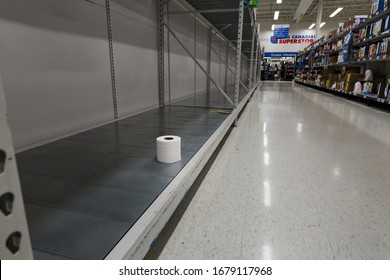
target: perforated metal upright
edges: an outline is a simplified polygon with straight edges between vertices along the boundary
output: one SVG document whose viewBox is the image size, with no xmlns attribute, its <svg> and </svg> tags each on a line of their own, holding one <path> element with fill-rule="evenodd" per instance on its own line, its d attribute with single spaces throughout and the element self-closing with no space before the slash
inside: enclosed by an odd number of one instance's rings
<svg viewBox="0 0 390 280">
<path fill-rule="evenodd" d="M 168 1 L 164 0 L 159 0 L 157 5 L 158 11 L 157 10 L 158 30 L 158 61 L 159 83 L 159 106 L 164 106 L 165 102 L 165 46 L 165 21 L 166 9 Z"/>
<path fill-rule="evenodd" d="M 211 56 L 212 40 L 212 36 L 213 30 L 211 26 L 210 26 L 208 30 L 207 39 L 207 75 L 208 73 L 207 82 L 207 93 L 210 93 L 211 87 L 211 82 L 210 78 L 211 74 Z"/>
<path fill-rule="evenodd" d="M 258 66 L 258 59 L 260 50 L 260 46 L 258 42 L 258 40 L 256 40 L 256 56 L 254 62 L 255 60 L 254 71 L 254 78 L 256 82 L 257 83 L 259 79 L 258 78 L 257 74 L 258 74 L 257 72 L 259 64 Z"/>
<path fill-rule="evenodd" d="M 254 51 L 254 47 L 256 36 L 255 37 L 256 29 L 255 24 L 252 20 L 253 28 L 252 27 L 253 32 L 252 35 L 251 52 L 250 61 L 249 78 L 249 88 L 251 89 L 253 85 L 253 67 Z"/>
<path fill-rule="evenodd" d="M 109 48 L 110 69 L 111 73 L 112 91 L 113 105 L 114 115 L 114 119 L 118 119 L 118 104 L 117 100 L 116 81 L 115 73 L 114 56 L 113 41 L 112 30 L 111 13 L 111 9 L 110 0 L 105 0 L 106 9 L 107 29 Z"/>
<path fill-rule="evenodd" d="M 18 173 L 16 163 L 11 134 L 10 130 L 8 126 L 5 101 L 1 79 L 0 76 L 0 259 L 4 260 L 19 259 L 32 259 L 32 251 L 21 191 Z"/>
<path fill-rule="evenodd" d="M 236 63 L 235 84 L 235 89 L 234 100 L 233 100 L 235 109 L 238 106 L 239 100 L 240 83 L 241 69 L 241 58 L 242 38 L 243 25 L 244 15 L 244 0 L 240 0 L 239 9 L 238 31 L 237 40 L 236 59 Z"/>
</svg>

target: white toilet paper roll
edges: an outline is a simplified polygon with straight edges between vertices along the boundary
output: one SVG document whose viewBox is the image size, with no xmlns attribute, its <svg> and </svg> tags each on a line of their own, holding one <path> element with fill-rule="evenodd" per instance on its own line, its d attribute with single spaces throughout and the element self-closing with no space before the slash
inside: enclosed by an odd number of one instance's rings
<svg viewBox="0 0 390 280">
<path fill-rule="evenodd" d="M 164 163 L 173 163 L 181 160 L 181 138 L 177 136 L 167 135 L 165 136 L 161 136 L 157 138 L 156 137 L 157 151 L 157 160 Z"/>
</svg>

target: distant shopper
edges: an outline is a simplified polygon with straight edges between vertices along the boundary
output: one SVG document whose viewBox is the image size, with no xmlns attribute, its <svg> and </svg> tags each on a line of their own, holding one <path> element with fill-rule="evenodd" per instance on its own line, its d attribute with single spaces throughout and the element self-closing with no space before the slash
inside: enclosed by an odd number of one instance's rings
<svg viewBox="0 0 390 280">
<path fill-rule="evenodd" d="M 281 75 L 280 79 L 283 80 L 285 79 L 285 65 L 283 61 L 281 63 L 281 73 L 280 77 Z"/>
</svg>

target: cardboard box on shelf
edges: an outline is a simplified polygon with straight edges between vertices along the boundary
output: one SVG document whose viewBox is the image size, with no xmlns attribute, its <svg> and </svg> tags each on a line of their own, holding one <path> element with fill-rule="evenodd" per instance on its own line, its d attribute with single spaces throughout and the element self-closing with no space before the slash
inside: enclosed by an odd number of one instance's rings
<svg viewBox="0 0 390 280">
<path fill-rule="evenodd" d="M 334 74 L 334 69 L 329 69 L 330 68 L 326 69 L 323 69 L 321 72 L 322 79 L 320 79 L 324 81 L 328 80 L 329 76 L 329 75 Z"/>
<path fill-rule="evenodd" d="M 360 80 L 360 74 L 358 73 L 347 73 L 344 78 L 345 83 L 346 82 L 355 83 Z"/>
<path fill-rule="evenodd" d="M 348 71 L 345 76 L 344 79 L 344 90 L 348 92 L 349 92 L 353 91 L 355 83 L 359 81 L 360 79 L 360 75 L 359 73 L 355 73 L 352 71 Z"/>
</svg>

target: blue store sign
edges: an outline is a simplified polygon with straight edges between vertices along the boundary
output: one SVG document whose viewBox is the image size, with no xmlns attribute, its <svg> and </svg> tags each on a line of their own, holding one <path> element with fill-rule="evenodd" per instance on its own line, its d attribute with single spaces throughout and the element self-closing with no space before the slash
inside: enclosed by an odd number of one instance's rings
<svg viewBox="0 0 390 280">
<path fill-rule="evenodd" d="M 264 55 L 264 57 L 271 58 L 277 58 L 290 57 L 294 57 L 299 53 L 295 52 L 265 52 Z"/>
</svg>

